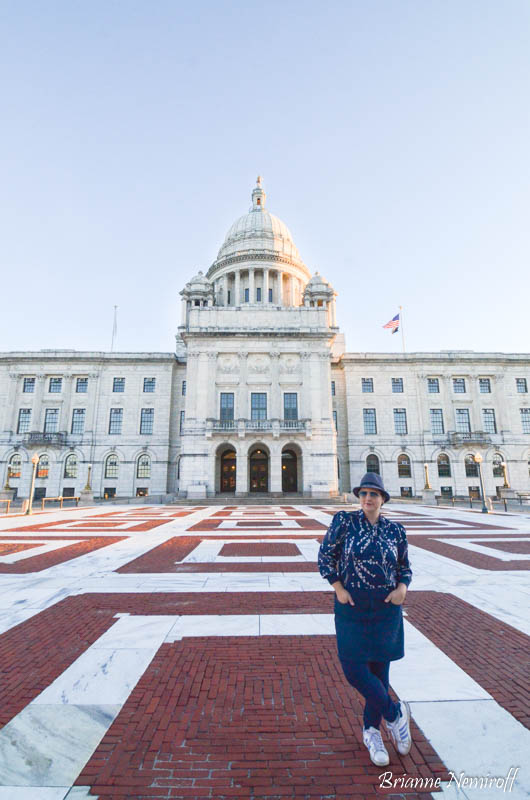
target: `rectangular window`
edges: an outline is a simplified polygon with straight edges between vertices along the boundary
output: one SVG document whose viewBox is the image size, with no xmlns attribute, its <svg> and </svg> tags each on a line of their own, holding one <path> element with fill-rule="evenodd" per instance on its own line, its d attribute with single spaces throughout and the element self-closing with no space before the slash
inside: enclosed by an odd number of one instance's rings
<svg viewBox="0 0 530 800">
<path fill-rule="evenodd" d="M 186 394 L 186 380 L 183 380 L 182 383 L 181 392 L 182 396 L 185 396 Z"/>
<path fill-rule="evenodd" d="M 143 389 L 144 393 L 151 393 L 155 392 L 156 384 L 156 378 L 144 378 L 144 380 Z"/>
<path fill-rule="evenodd" d="M 267 419 L 267 397 L 266 393 L 251 393 L 251 420 L 263 420 Z"/>
<path fill-rule="evenodd" d="M 272 303 L 273 299 L 273 292 L 272 288 L 269 288 L 268 293 L 268 299 L 269 303 Z"/>
<path fill-rule="evenodd" d="M 456 421 L 456 428 L 457 432 L 464 433 L 470 433 L 471 430 L 470 423 L 469 409 L 456 409 L 455 413 Z"/>
<path fill-rule="evenodd" d="M 245 288 L 244 293 L 245 303 L 248 303 L 249 301 L 249 288 Z"/>
<path fill-rule="evenodd" d="M 526 393 L 528 392 L 527 383 L 527 379 L 525 378 L 516 378 L 516 388 L 518 393 Z"/>
<path fill-rule="evenodd" d="M 412 487 L 400 487 L 400 491 L 401 497 L 406 497 L 411 498 L 413 495 L 412 491 Z"/>
<path fill-rule="evenodd" d="M 230 305 L 231 303 L 231 290 L 227 290 L 227 305 Z"/>
<path fill-rule="evenodd" d="M 453 378 L 453 392 L 456 393 L 466 393 L 465 379 L 463 378 Z"/>
<path fill-rule="evenodd" d="M 486 432 L 495 434 L 497 433 L 495 413 L 495 409 L 482 409 L 483 426 L 483 430 Z"/>
<path fill-rule="evenodd" d="M 55 408 L 49 408 L 45 410 L 45 416 L 44 433 L 52 433 L 57 432 L 58 428 L 59 416 L 59 409 Z"/>
<path fill-rule="evenodd" d="M 153 434 L 154 412 L 154 408 L 141 408 L 140 434 Z"/>
<path fill-rule="evenodd" d="M 445 434 L 444 433 L 443 409 L 430 409 L 431 431 L 433 435 Z"/>
<path fill-rule="evenodd" d="M 394 419 L 394 426 L 396 434 L 408 434 L 407 426 L 406 409 L 393 409 Z"/>
<path fill-rule="evenodd" d="M 365 393 L 373 393 L 373 379 L 371 378 L 363 378 L 361 379 L 362 383 L 362 392 Z"/>
<path fill-rule="evenodd" d="M 84 377 L 81 377 L 76 379 L 76 393 L 87 393 L 88 382 L 88 378 Z"/>
<path fill-rule="evenodd" d="M 85 418 L 85 414 L 86 410 L 83 408 L 74 408 L 72 415 L 72 419 L 71 434 L 84 434 Z"/>
<path fill-rule="evenodd" d="M 441 496 L 444 497 L 451 498 L 453 495 L 453 490 L 451 486 L 442 486 L 441 489 Z"/>
<path fill-rule="evenodd" d="M 180 418 L 179 431 L 182 435 L 184 425 L 185 413 L 184 409 L 183 411 L 182 409 L 180 412 Z"/>
<path fill-rule="evenodd" d="M 21 408 L 19 411 L 18 424 L 17 429 L 17 433 L 24 433 L 30 431 L 31 413 L 31 409 Z"/>
<path fill-rule="evenodd" d="M 284 393 L 284 420 L 298 420 L 297 393 Z"/>
<path fill-rule="evenodd" d="M 61 393 L 62 389 L 62 378 L 50 378 L 49 385 L 49 393 Z"/>
<path fill-rule="evenodd" d="M 366 435 L 377 434 L 376 415 L 376 409 L 363 409 L 364 432 Z"/>
<path fill-rule="evenodd" d="M 335 381 L 331 381 L 331 395 L 334 396 L 336 395 L 336 385 Z"/>
<path fill-rule="evenodd" d="M 262 296 L 262 289 L 259 287 L 257 287 L 256 290 L 256 300 L 257 302 L 261 302 Z"/>
<path fill-rule="evenodd" d="M 123 408 L 113 408 L 110 410 L 109 429 L 109 434 L 116 434 L 120 435 L 122 431 L 123 413 Z"/>
<path fill-rule="evenodd" d="M 403 393 L 404 389 L 403 388 L 403 379 L 401 378 L 392 378 L 392 392 L 395 393 Z"/>
<path fill-rule="evenodd" d="M 335 430 L 338 431 L 338 426 L 337 411 L 335 410 L 333 410 L 332 415 L 333 413 L 333 418 Z"/>
<path fill-rule="evenodd" d="M 29 378 L 24 378 L 23 385 L 23 392 L 26 393 L 34 393 L 35 385 L 35 380 L 34 376 Z"/>
<path fill-rule="evenodd" d="M 438 477 L 451 477 L 451 466 L 449 458 L 444 452 L 438 456 L 437 462 L 438 468 Z"/>
<path fill-rule="evenodd" d="M 220 420 L 226 422 L 234 420 L 234 393 L 220 393 Z"/>
<path fill-rule="evenodd" d="M 439 393 L 439 379 L 437 378 L 427 378 L 428 393 Z"/>
<path fill-rule="evenodd" d="M 521 416 L 522 428 L 523 433 L 530 433 L 530 408 L 521 408 L 520 411 Z"/>
<path fill-rule="evenodd" d="M 479 392 L 482 393 L 491 393 L 491 383 L 489 378 L 479 378 Z"/>
<path fill-rule="evenodd" d="M 125 391 L 125 378 L 123 377 L 115 377 L 113 380 L 113 392 L 117 393 L 121 393 Z"/>
</svg>

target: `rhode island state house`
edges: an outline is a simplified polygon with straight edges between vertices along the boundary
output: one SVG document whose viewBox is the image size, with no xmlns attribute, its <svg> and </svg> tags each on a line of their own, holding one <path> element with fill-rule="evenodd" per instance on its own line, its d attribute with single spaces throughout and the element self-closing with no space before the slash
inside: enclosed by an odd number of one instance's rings
<svg viewBox="0 0 530 800">
<path fill-rule="evenodd" d="M 89 481 L 95 497 L 124 498 L 146 496 L 154 500 L 248 496 L 334 498 L 350 491 L 365 471 L 379 472 L 392 496 L 419 496 L 429 485 L 438 496 L 479 496 L 479 458 L 487 495 L 507 490 L 530 493 L 530 355 L 461 351 L 403 353 L 349 353 L 336 321 L 336 291 L 324 276 L 307 268 L 286 225 L 269 211 L 265 190 L 258 178 L 248 212 L 233 223 L 212 265 L 192 277 L 180 293 L 180 318 L 174 351 L 125 353 L 44 350 L 0 353 L 0 468 L 3 490 L 22 499 L 29 496 L 33 467 L 31 457 L 38 456 L 35 480 L 35 497 L 77 496 Z"/>
</svg>

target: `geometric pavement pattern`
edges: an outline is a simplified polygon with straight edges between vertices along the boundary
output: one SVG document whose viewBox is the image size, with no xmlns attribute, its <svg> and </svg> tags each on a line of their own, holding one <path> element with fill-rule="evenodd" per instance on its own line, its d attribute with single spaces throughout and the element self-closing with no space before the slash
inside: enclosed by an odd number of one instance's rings
<svg viewBox="0 0 530 800">
<path fill-rule="evenodd" d="M 337 657 L 333 618 L 333 589 L 320 578 L 316 561 L 319 545 L 337 506 L 284 504 L 275 506 L 125 506 L 106 513 L 99 507 L 3 518 L 0 523 L 0 800 L 58 800 L 95 797 L 137 800 L 144 798 L 373 798 L 374 794 L 413 798 L 443 797 L 500 798 L 512 767 L 511 797 L 525 797 L 529 786 L 530 702 L 528 687 L 530 516 L 475 512 L 389 504 L 383 514 L 406 525 L 413 579 L 404 605 L 406 656 L 390 666 L 392 694 L 410 701 L 414 742 L 409 756 L 399 756 L 381 728 L 390 756 L 389 768 L 374 767 L 362 742 L 362 699 L 345 680 Z"/>
</svg>

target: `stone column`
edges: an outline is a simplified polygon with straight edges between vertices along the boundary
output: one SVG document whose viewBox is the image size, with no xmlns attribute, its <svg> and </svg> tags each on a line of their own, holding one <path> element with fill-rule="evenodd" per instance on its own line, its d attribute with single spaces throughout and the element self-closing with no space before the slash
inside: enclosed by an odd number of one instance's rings
<svg viewBox="0 0 530 800">
<path fill-rule="evenodd" d="M 289 305 L 294 307 L 295 303 L 295 280 L 293 276 L 290 276 L 289 279 Z"/>
<path fill-rule="evenodd" d="M 217 358 L 217 352 L 209 352 L 207 355 L 208 365 L 207 400 L 205 417 L 216 419 L 220 416 L 216 407 L 216 380 Z"/>
<path fill-rule="evenodd" d="M 280 419 L 282 416 L 281 401 L 281 388 L 279 382 L 279 369 L 280 353 L 274 351 L 270 353 L 271 363 L 271 386 L 270 419 Z"/>
<path fill-rule="evenodd" d="M 248 459 L 247 448 L 244 446 L 237 450 L 236 461 L 236 490 L 235 495 L 240 497 L 245 496 L 248 492 Z"/>
<path fill-rule="evenodd" d="M 206 411 L 207 407 L 207 390 L 209 378 L 208 371 L 208 353 L 204 352 L 199 353 L 197 380 L 197 394 L 196 415 L 196 419 L 203 421 L 205 420 L 207 415 Z"/>
<path fill-rule="evenodd" d="M 331 303 L 331 326 L 335 328 L 337 324 L 336 319 L 336 301 L 334 297 Z"/>
<path fill-rule="evenodd" d="M 44 417 L 43 402 L 46 386 L 47 376 L 44 374 L 39 374 L 36 379 L 35 392 L 33 397 L 32 412 L 30 426 L 30 431 L 42 431 L 44 427 Z"/>
<path fill-rule="evenodd" d="M 262 288 L 263 295 L 262 299 L 264 303 L 268 303 L 269 301 L 268 297 L 269 293 L 269 269 L 264 267 L 263 272 L 263 290 Z"/>
<path fill-rule="evenodd" d="M 235 278 L 234 301 L 234 305 L 239 307 L 241 300 L 240 277 L 240 270 L 235 271 Z"/>
<path fill-rule="evenodd" d="M 256 301 L 255 294 L 255 273 L 254 268 L 249 268 L 249 303 L 253 305 Z"/>
<path fill-rule="evenodd" d="M 63 380 L 64 392 L 63 416 L 62 425 L 59 426 L 59 430 L 64 430 L 68 434 L 70 434 L 72 422 L 72 417 L 73 395 L 75 378 L 72 376 L 65 376 Z M 88 412 L 88 410 L 85 401 L 84 406 Z M 85 425 L 86 423 L 86 411 L 85 413 Z"/>
<path fill-rule="evenodd" d="M 181 325 L 184 326 L 186 325 L 187 307 L 187 300 L 183 297 L 181 301 Z"/>
<path fill-rule="evenodd" d="M 282 306 L 284 305 L 283 286 L 283 274 L 279 269 L 277 272 L 277 300 L 278 304 Z"/>
<path fill-rule="evenodd" d="M 307 352 L 302 352 L 300 355 L 302 362 L 302 389 L 300 393 L 300 415 L 301 419 L 311 419 L 311 402 L 310 389 L 311 381 L 310 362 L 311 354 Z"/>
<path fill-rule="evenodd" d="M 247 361 L 248 353 L 244 352 L 238 353 L 239 363 L 239 383 L 237 391 L 235 415 L 235 419 L 242 418 L 246 419 L 250 417 L 250 412 L 248 408 L 247 365 Z"/>
<path fill-rule="evenodd" d="M 186 376 L 187 385 L 185 408 L 185 420 L 195 419 L 197 416 L 198 400 L 201 389 L 199 385 L 198 378 L 199 352 L 188 352 Z"/>
<path fill-rule="evenodd" d="M 18 411 L 20 406 L 20 402 L 17 402 L 17 396 L 18 382 L 23 376 L 17 373 L 10 373 L 9 376 L 10 379 L 8 389 L 6 409 L 11 409 L 10 420 L 10 424 L 6 427 L 13 432 L 16 432 L 18 421 Z M 33 429 L 33 417 L 34 411 L 32 411 L 32 418 L 30 422 L 30 429 Z"/>
<path fill-rule="evenodd" d="M 224 274 L 221 279 L 222 285 L 222 304 L 223 306 L 227 306 L 228 304 L 227 285 L 228 287 L 227 274 Z"/>
<path fill-rule="evenodd" d="M 313 352 L 310 355 L 310 385 L 311 407 L 311 416 L 313 423 L 320 423 L 321 419 L 320 386 L 321 379 L 320 368 L 320 354 Z"/>
<path fill-rule="evenodd" d="M 271 451 L 269 459 L 269 491 L 275 493 L 282 493 L 282 470 L 281 445 L 277 444 Z"/>
</svg>

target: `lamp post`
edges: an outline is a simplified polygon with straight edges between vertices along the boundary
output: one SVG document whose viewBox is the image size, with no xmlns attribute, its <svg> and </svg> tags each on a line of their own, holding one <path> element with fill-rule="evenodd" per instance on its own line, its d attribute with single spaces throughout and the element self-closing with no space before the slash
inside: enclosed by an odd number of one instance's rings
<svg viewBox="0 0 530 800">
<path fill-rule="evenodd" d="M 478 464 L 481 493 L 482 501 L 482 510 L 481 508 L 482 513 L 489 513 L 485 501 L 485 493 L 482 472 L 481 465 L 483 460 L 481 454 L 476 454 L 474 457 L 475 462 Z"/>
<path fill-rule="evenodd" d="M 26 510 L 25 514 L 28 515 L 32 513 L 32 506 L 34 490 L 36 474 L 37 470 L 37 466 L 39 462 L 39 457 L 36 453 L 31 457 L 32 466 L 33 464 L 31 483 L 28 506 Z"/>
<path fill-rule="evenodd" d="M 424 490 L 431 490 L 432 488 L 430 484 L 429 479 L 428 464 L 424 462 L 425 481 Z"/>
<path fill-rule="evenodd" d="M 506 489 L 510 488 L 510 485 L 508 481 L 507 474 L 507 465 L 505 461 L 501 461 L 501 466 L 503 471 L 503 475 L 504 483 L 503 488 Z"/>
<path fill-rule="evenodd" d="M 86 486 L 85 485 L 84 491 L 90 492 L 91 490 L 91 475 L 92 465 L 90 462 L 88 465 L 88 470 Z"/>
</svg>

